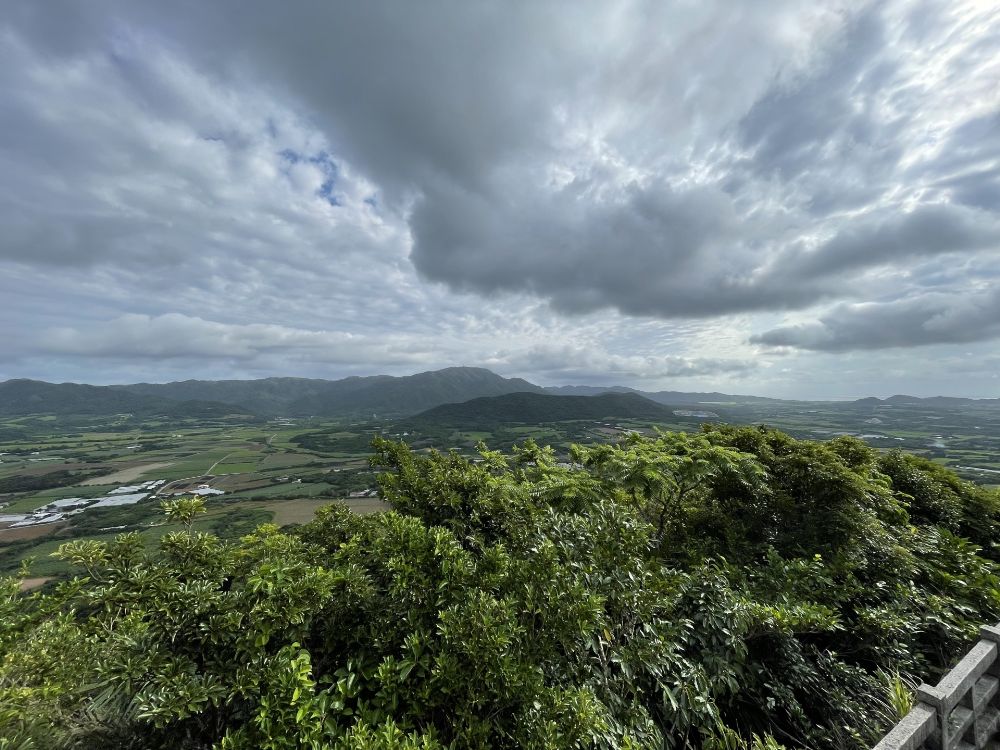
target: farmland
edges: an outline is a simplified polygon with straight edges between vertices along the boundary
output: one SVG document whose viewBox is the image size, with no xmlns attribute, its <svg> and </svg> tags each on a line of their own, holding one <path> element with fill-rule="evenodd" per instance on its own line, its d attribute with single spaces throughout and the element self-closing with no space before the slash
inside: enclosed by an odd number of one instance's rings
<svg viewBox="0 0 1000 750">
<path fill-rule="evenodd" d="M 564 455 L 571 443 L 613 442 L 630 431 L 650 433 L 656 429 L 696 431 L 707 421 L 773 425 L 801 438 L 827 439 L 848 433 L 884 451 L 897 448 L 928 457 L 956 471 L 965 479 L 987 485 L 1000 484 L 1000 412 L 967 404 L 947 408 L 922 402 L 858 402 L 713 402 L 673 409 L 667 419 L 570 420 L 532 423 L 498 420 L 485 424 L 445 425 L 421 421 L 420 416 L 397 422 L 319 419 L 269 420 L 258 418 L 144 420 L 128 414 L 108 417 L 11 417 L 0 420 L 0 572 L 11 572 L 27 558 L 35 558 L 30 572 L 37 577 L 62 576 L 68 569 L 49 555 L 64 541 L 77 538 L 108 539 L 123 531 L 138 531 L 149 546 L 172 527 L 163 523 L 160 501 L 181 494 L 200 494 L 207 498 L 207 511 L 196 527 L 229 538 L 247 534 L 259 523 L 305 524 L 322 505 L 342 500 L 360 513 L 380 510 L 375 477 L 367 462 L 372 438 L 379 434 L 408 442 L 418 450 L 437 448 L 471 453 L 479 441 L 504 449 L 530 438 Z"/>
<path fill-rule="evenodd" d="M 84 538 L 106 540 L 123 531 L 138 531 L 149 546 L 173 527 L 163 523 L 160 501 L 180 494 L 201 494 L 207 498 L 207 510 L 196 527 L 229 538 L 249 533 L 257 524 L 271 522 L 282 525 L 308 522 L 318 507 L 340 500 L 353 504 L 360 513 L 382 509 L 374 494 L 375 480 L 365 461 L 373 427 L 332 424 L 290 426 L 259 420 L 230 421 L 138 421 L 123 416 L 110 418 L 62 418 L 22 417 L 0 421 L 0 560 L 0 571 L 10 572 L 28 557 L 34 558 L 32 574 L 41 578 L 65 574 L 65 565 L 49 556 L 64 540 Z M 315 430 L 340 429 L 343 436 L 359 439 L 357 452 L 304 449 L 292 441 Z"/>
</svg>

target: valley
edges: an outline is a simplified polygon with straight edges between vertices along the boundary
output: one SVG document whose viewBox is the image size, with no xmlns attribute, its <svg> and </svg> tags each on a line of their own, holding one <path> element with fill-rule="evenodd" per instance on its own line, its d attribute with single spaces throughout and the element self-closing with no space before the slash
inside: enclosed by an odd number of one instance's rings
<svg viewBox="0 0 1000 750">
<path fill-rule="evenodd" d="M 492 448 L 507 449 L 530 438 L 565 457 L 572 443 L 614 442 L 630 431 L 651 434 L 656 430 L 695 432 L 706 422 L 767 425 L 810 440 L 852 435 L 881 450 L 900 449 L 930 458 L 975 483 L 1000 485 L 1000 409 L 991 401 L 913 399 L 901 397 L 844 402 L 800 402 L 726 396 L 722 394 L 673 394 L 673 405 L 635 393 L 596 389 L 586 395 L 555 395 L 535 390 L 505 393 L 493 383 L 484 394 L 463 402 L 447 402 L 447 388 L 412 400 L 418 405 L 434 404 L 424 412 L 397 417 L 257 416 L 246 405 L 231 415 L 216 407 L 199 416 L 142 413 L 10 414 L 0 417 L 0 572 L 12 572 L 32 557 L 31 574 L 39 578 L 65 575 L 68 567 L 48 555 L 67 539 L 108 539 L 123 531 L 138 531 L 149 546 L 173 527 L 164 523 L 159 502 L 171 497 L 196 494 L 206 497 L 208 512 L 196 523 L 199 529 L 230 538 L 246 534 L 260 523 L 288 524 L 309 522 L 316 508 L 339 501 L 362 513 L 383 509 L 369 462 L 371 438 L 379 435 L 406 442 L 417 451 L 454 449 L 470 455 L 481 440 Z M 397 383 L 393 410 L 405 412 L 407 393 Z"/>
</svg>

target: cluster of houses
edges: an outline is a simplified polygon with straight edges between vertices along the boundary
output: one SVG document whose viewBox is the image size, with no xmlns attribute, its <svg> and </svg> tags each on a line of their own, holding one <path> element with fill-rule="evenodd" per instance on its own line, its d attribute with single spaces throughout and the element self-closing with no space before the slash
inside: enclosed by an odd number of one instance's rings
<svg viewBox="0 0 1000 750">
<path fill-rule="evenodd" d="M 0 523 L 8 523 L 10 528 L 16 528 L 54 523 L 94 508 L 119 506 L 135 504 L 152 495 L 158 494 L 159 490 L 167 481 L 161 479 L 148 481 L 141 484 L 120 486 L 107 492 L 104 497 L 86 498 L 68 498 L 52 501 L 26 514 L 6 515 L 0 514 Z M 203 496 L 224 494 L 225 491 L 214 489 L 205 483 L 193 490 L 171 493 L 176 496 L 180 495 L 197 494 Z"/>
<path fill-rule="evenodd" d="M 192 489 L 185 489 L 181 491 L 177 491 L 170 493 L 174 496 L 198 495 L 202 497 L 225 494 L 224 490 L 213 489 L 209 484 L 201 484 Z"/>
</svg>

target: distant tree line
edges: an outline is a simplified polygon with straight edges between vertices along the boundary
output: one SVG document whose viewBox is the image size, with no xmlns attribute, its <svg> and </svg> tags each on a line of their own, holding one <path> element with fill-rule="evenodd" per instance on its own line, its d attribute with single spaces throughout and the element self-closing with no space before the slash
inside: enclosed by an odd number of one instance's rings
<svg viewBox="0 0 1000 750">
<path fill-rule="evenodd" d="M 84 471 L 73 469 L 64 469 L 37 475 L 17 474 L 5 477 L 0 477 L 0 494 L 5 494 L 23 492 L 35 492 L 48 489 L 78 484 L 90 478 L 107 475 L 112 471 L 104 468 Z"/>
</svg>

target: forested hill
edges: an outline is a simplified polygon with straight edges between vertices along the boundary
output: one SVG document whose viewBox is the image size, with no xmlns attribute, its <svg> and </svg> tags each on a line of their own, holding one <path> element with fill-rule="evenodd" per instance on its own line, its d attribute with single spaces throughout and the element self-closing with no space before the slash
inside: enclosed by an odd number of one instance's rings
<svg viewBox="0 0 1000 750">
<path fill-rule="evenodd" d="M 384 375 L 327 380 L 292 378 L 270 378 L 258 380 L 200 381 L 194 380 L 163 384 L 143 384 L 120 386 L 122 390 L 172 398 L 198 398 L 234 404 L 262 413 L 290 416 L 332 417 L 354 415 L 402 416 L 411 415 L 440 404 L 520 391 L 542 391 L 539 387 L 519 378 L 504 378 L 486 369 L 466 367 L 453 367 L 399 377 Z"/>
<path fill-rule="evenodd" d="M 55 384 L 31 380 L 22 379 L 0 382 L 0 416 L 21 416 L 34 414 L 87 415 L 101 416 L 128 413 L 140 416 L 159 415 L 178 418 L 188 417 L 203 418 L 228 416 L 235 413 L 249 415 L 249 410 L 229 404 L 196 399 L 178 400 L 131 392 L 107 386 L 95 386 L 70 383 Z"/>
<path fill-rule="evenodd" d="M 463 402 L 440 405 L 406 420 L 406 424 L 443 425 L 465 427 L 485 427 L 508 423 L 535 424 L 568 420 L 597 420 L 623 418 L 650 420 L 664 420 L 672 417 L 671 409 L 633 393 L 608 393 L 592 396 L 566 396 L 531 393 L 512 393 L 500 396 L 478 398 Z"/>
<path fill-rule="evenodd" d="M 507 454 L 482 448 L 475 460 L 452 452 L 413 453 L 407 445 L 376 439 L 371 463 L 391 512 L 360 516 L 341 505 L 327 507 L 311 523 L 283 531 L 271 525 L 229 542 L 197 530 L 201 499 L 173 499 L 163 508 L 173 529 L 156 542 L 135 533 L 66 542 L 55 554 L 78 569 L 77 579 L 25 595 L 16 579 L 0 580 L 0 747 L 64 750 L 238 750 L 312 748 L 339 750 L 542 750 L 634 750 L 699 747 L 713 750 L 868 749 L 908 710 L 915 684 L 934 683 L 977 637 L 979 624 L 1000 620 L 1000 493 L 968 483 L 929 461 L 898 452 L 878 452 L 850 437 L 806 442 L 766 428 L 714 426 L 699 434 L 630 435 L 617 445 L 576 446 L 569 465 L 529 440 Z"/>
<path fill-rule="evenodd" d="M 230 404 L 262 414 L 283 415 L 287 413 L 289 405 L 297 400 L 313 396 L 323 391 L 332 381 L 317 379 L 286 377 L 273 377 L 253 380 L 189 380 L 164 383 L 141 383 L 111 387 L 123 392 L 176 400 L 206 400 Z"/>
<path fill-rule="evenodd" d="M 522 391 L 541 391 L 539 387 L 519 378 L 504 378 L 486 369 L 480 368 L 454 367 L 402 377 L 380 377 L 374 382 L 369 383 L 363 378 L 332 381 L 324 391 L 311 397 L 296 400 L 289 408 L 296 413 L 318 415 L 332 415 L 350 413 L 388 415 L 410 415 L 441 404 Z"/>
</svg>

